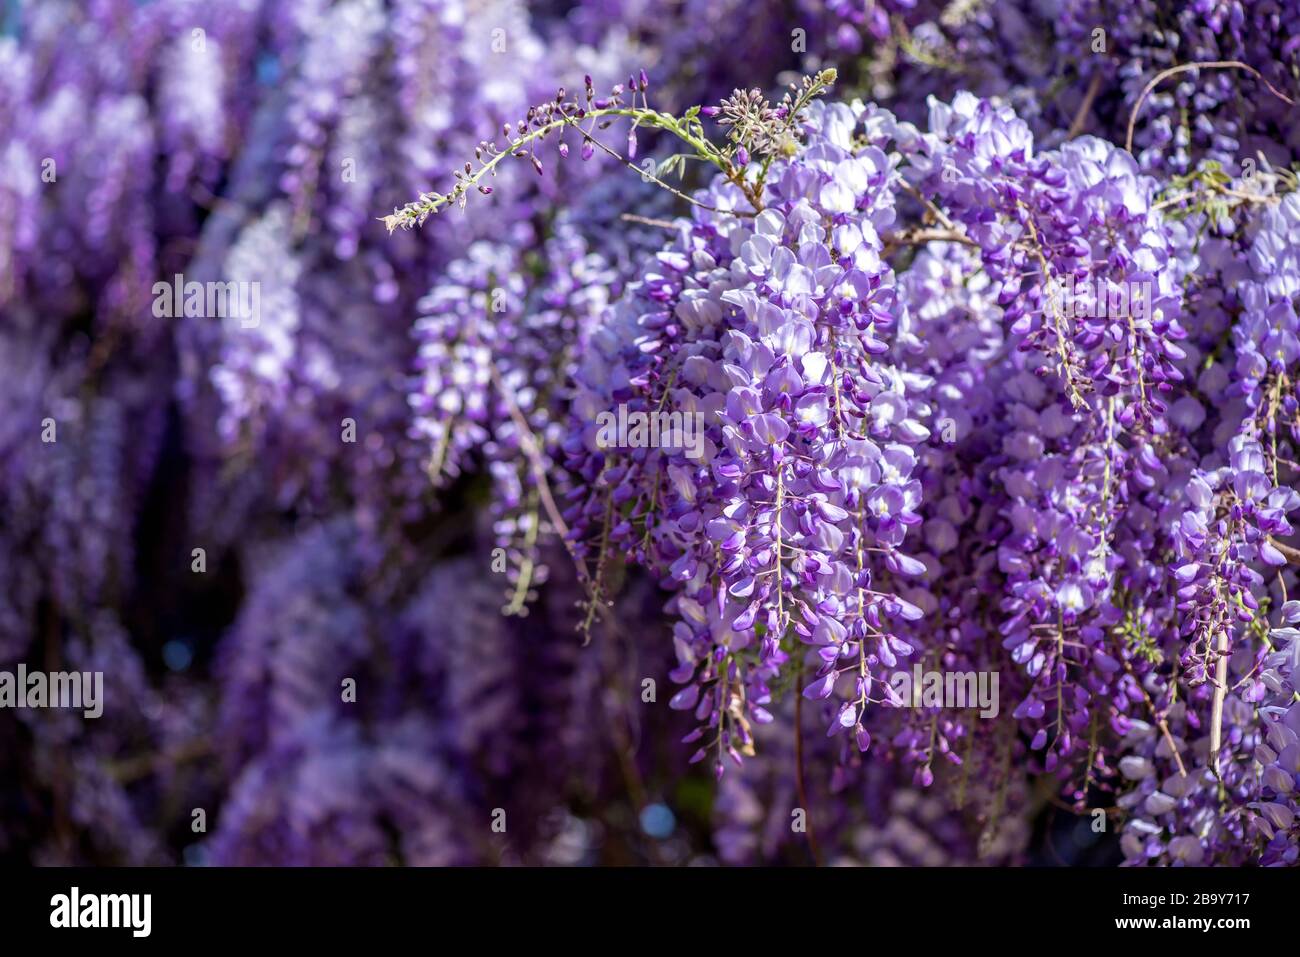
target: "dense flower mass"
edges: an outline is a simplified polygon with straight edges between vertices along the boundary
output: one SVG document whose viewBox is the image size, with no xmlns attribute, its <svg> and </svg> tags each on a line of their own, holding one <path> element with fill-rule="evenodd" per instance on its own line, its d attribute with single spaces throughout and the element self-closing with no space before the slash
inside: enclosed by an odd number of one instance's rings
<svg viewBox="0 0 1300 957">
<path fill-rule="evenodd" d="M 0 513 L 0 669 L 102 672 L 104 712 L 0 705 L 0 858 L 51 864 L 1017 864 L 1300 865 L 1300 39 L 1300 6 L 1288 0 L 966 2 L 367 0 L 46 0 L 16 5 L 0 31 Z"/>
</svg>

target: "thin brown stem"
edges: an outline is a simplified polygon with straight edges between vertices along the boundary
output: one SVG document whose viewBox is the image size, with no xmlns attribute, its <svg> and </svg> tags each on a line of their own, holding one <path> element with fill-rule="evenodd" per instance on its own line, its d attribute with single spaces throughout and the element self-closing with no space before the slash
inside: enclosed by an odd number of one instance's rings
<svg viewBox="0 0 1300 957">
<path fill-rule="evenodd" d="M 620 215 L 620 220 L 651 226 L 668 230 L 675 230 L 678 228 L 677 224 L 667 220 L 651 218 L 631 213 L 624 213 Z"/>
<path fill-rule="evenodd" d="M 1145 703 L 1171 752 L 1177 765 L 1181 777 L 1187 777 L 1188 773 L 1168 726 L 1166 719 L 1160 715 L 1150 695 L 1135 674 L 1130 663 L 1123 653 L 1123 649 L 1118 649 L 1121 661 L 1126 671 L 1134 681 L 1136 686 L 1143 696 Z"/>
<path fill-rule="evenodd" d="M 129 784 L 185 762 L 196 760 L 210 755 L 214 749 L 212 743 L 205 739 L 198 739 L 177 750 L 166 752 L 141 754 L 109 763 L 106 767 L 108 774 L 121 784 Z"/>
<path fill-rule="evenodd" d="M 612 616 L 607 607 L 601 603 L 597 585 L 593 582 L 584 562 L 577 552 L 570 538 L 570 531 L 562 516 L 553 496 L 546 473 L 546 468 L 536 436 L 500 376 L 494 364 L 488 363 L 492 382 L 506 404 L 509 415 L 520 434 L 520 444 L 538 487 L 538 493 L 547 516 L 576 567 L 580 583 L 588 593 L 588 599 L 597 606 L 599 612 L 612 622 Z"/>
<path fill-rule="evenodd" d="M 712 212 L 729 214 L 741 217 L 757 215 L 741 211 L 725 210 L 697 200 L 667 183 L 649 171 L 637 166 L 630 160 L 594 137 L 575 122 L 571 124 L 585 140 L 590 143 L 643 177 L 690 204 Z"/>
<path fill-rule="evenodd" d="M 1300 549 L 1284 544 L 1269 536 L 1268 541 L 1275 548 L 1286 558 L 1289 564 L 1300 566 Z"/>
<path fill-rule="evenodd" d="M 1128 123 L 1125 146 L 1126 150 L 1131 153 L 1134 130 L 1138 114 L 1144 101 L 1159 83 L 1172 76 L 1185 72 L 1203 69 L 1242 69 L 1255 77 L 1262 83 L 1277 97 L 1290 105 L 1295 105 L 1294 100 L 1279 91 L 1268 82 L 1258 70 L 1240 61 L 1212 61 L 1188 63 L 1169 68 L 1157 74 L 1144 88 L 1133 108 Z"/>
<path fill-rule="evenodd" d="M 930 242 L 953 242 L 972 247 L 978 248 L 978 243 L 964 234 L 951 229 L 917 228 L 898 232 L 884 236 L 884 248 L 887 253 L 901 246 L 908 245 L 924 245 Z"/>
<path fill-rule="evenodd" d="M 1102 75 L 1099 71 L 1093 75 L 1079 108 L 1074 117 L 1066 135 L 1066 139 L 1070 140 L 1081 134 L 1086 124 L 1094 102 L 1101 88 Z"/>
</svg>

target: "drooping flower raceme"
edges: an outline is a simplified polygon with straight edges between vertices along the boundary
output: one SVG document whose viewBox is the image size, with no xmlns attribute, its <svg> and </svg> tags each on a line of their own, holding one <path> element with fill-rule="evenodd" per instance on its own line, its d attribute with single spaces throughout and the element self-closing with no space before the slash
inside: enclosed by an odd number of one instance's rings
<svg viewBox="0 0 1300 957">
<path fill-rule="evenodd" d="M 919 521 L 915 446 L 930 435 L 912 413 L 903 377 L 885 358 L 895 322 L 895 278 L 882 259 L 881 233 L 894 222 L 893 168 L 884 151 L 854 144 L 862 110 L 838 105 L 810 110 L 804 129 L 808 141 L 794 158 L 771 166 L 758 212 L 733 183 L 718 183 L 700 195 L 713 210 L 698 210 L 593 333 L 578 371 L 570 461 L 586 481 L 569 513 L 599 564 L 611 548 L 645 564 L 672 589 L 681 690 L 672 704 L 697 714 L 697 758 L 738 757 L 753 750 L 752 723 L 768 722 L 773 683 L 802 668 L 803 652 L 788 637 L 812 648 L 800 692 L 812 700 L 834 699 L 828 732 L 847 732 L 862 752 L 871 744 L 863 719 L 867 708 L 891 693 L 882 675 L 914 649 L 897 635 L 897 623 L 921 616 L 918 607 L 898 596 L 896 583 L 924 569 L 907 551 L 907 531 Z M 621 406 L 641 417 L 670 412 L 691 417 L 703 432 L 697 447 L 670 441 L 659 448 L 599 447 L 597 419 Z"/>
</svg>

